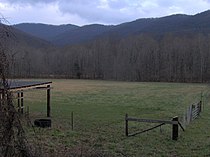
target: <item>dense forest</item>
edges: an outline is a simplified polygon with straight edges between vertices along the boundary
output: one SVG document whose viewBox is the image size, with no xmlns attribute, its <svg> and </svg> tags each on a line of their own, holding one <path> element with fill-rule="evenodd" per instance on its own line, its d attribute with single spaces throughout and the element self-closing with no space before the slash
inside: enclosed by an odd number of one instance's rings
<svg viewBox="0 0 210 157">
<path fill-rule="evenodd" d="M 10 62 L 10 77 L 17 78 L 41 78 L 45 77 L 49 78 L 66 78 L 89 79 L 121 80 L 130 81 L 156 81 L 179 82 L 209 82 L 210 78 L 210 25 L 209 21 L 210 15 L 210 10 L 202 13 L 191 16 L 185 15 L 174 15 L 160 18 L 144 19 L 140 19 L 130 22 L 114 26 L 107 26 L 95 24 L 81 27 L 73 25 L 65 25 L 57 26 L 38 24 L 23 24 L 12 26 L 6 26 L 1 24 L 0 28 L 4 27 L 13 34 L 9 41 L 3 41 Z M 57 41 L 57 43 L 50 42 Z M 2 37 L 0 40 L 4 40 Z"/>
<path fill-rule="evenodd" d="M 14 51 L 18 51 L 13 59 L 12 76 L 15 77 L 47 77 L 70 78 L 93 79 L 121 80 L 136 81 L 158 81 L 181 82 L 208 82 L 210 79 L 210 36 L 201 34 L 187 35 L 176 35 L 169 33 L 158 39 L 148 34 L 142 34 L 121 39 L 114 36 L 110 36 L 102 39 L 99 39 L 89 43 L 67 46 L 63 48 L 54 47 L 37 49 L 39 48 L 24 47 L 24 51 L 20 48 Z"/>
</svg>

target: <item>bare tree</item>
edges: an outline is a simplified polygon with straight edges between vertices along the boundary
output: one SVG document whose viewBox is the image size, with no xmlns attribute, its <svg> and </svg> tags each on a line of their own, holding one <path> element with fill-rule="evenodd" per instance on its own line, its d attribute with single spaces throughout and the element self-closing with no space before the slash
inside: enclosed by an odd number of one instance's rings
<svg viewBox="0 0 210 157">
<path fill-rule="evenodd" d="M 21 124 L 20 118 L 19 115 L 15 109 L 12 99 L 12 94 L 9 90 L 9 86 L 7 78 L 8 78 L 11 63 L 9 58 L 7 55 L 8 48 L 7 47 L 7 42 L 8 42 L 13 39 L 12 38 L 12 33 L 10 33 L 9 27 L 5 25 L 1 24 L 0 25 L 0 38 L 1 36 L 0 45 L 0 156 L 5 157 L 11 157 L 15 156 L 28 157 L 36 156 L 36 154 L 33 148 L 29 146 L 29 144 L 25 135 L 25 133 Z"/>
</svg>

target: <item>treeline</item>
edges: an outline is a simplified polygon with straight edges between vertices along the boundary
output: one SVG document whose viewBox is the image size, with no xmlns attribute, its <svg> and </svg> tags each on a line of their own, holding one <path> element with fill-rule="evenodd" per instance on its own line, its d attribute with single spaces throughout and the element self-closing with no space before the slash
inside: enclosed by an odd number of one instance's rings
<svg viewBox="0 0 210 157">
<path fill-rule="evenodd" d="M 142 34 L 137 36 L 133 36 L 123 39 L 119 39 L 116 37 L 112 36 L 97 40 L 89 43 L 65 47 L 66 48 L 57 48 L 33 49 L 28 47 L 16 49 L 17 53 L 13 59 L 14 63 L 12 69 L 12 77 L 51 77 L 70 78 L 93 79 L 121 80 L 132 81 L 156 81 L 179 82 L 208 82 L 210 79 L 210 35 L 197 34 L 193 35 L 179 35 L 167 34 L 163 37 L 158 39 L 147 34 Z"/>
</svg>

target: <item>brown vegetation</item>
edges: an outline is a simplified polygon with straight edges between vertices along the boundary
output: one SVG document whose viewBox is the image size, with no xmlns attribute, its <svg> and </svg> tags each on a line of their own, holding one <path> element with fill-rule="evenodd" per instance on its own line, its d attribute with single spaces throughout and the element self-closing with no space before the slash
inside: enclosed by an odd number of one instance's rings
<svg viewBox="0 0 210 157">
<path fill-rule="evenodd" d="M 0 44 L 0 156 L 3 157 L 11 157 L 15 156 L 20 157 L 33 157 L 42 155 L 39 153 L 34 149 L 36 147 L 31 147 L 28 142 L 20 120 L 20 116 L 17 112 L 13 104 L 12 95 L 12 94 L 9 90 L 8 91 L 9 87 L 7 79 L 9 75 L 9 70 L 11 63 L 8 56 L 8 49 L 6 45 L 7 41 L 11 38 L 11 34 L 9 30 L 1 24 L 0 29 L 0 35 L 1 39 Z"/>
<path fill-rule="evenodd" d="M 181 82 L 208 82 L 210 74 L 210 53 L 210 36 L 201 34 L 187 35 L 181 35 L 179 36 L 171 34 L 165 34 L 163 38 L 158 39 L 146 34 L 142 34 L 137 36 L 133 36 L 123 39 L 117 39 L 114 37 L 109 37 L 97 40 L 88 44 L 70 46 L 63 48 L 35 49 L 24 47 L 17 49 L 18 53 L 16 56 L 13 77 L 35 77 L 72 78 L 95 79 L 121 80 L 136 81 L 158 81 Z"/>
</svg>

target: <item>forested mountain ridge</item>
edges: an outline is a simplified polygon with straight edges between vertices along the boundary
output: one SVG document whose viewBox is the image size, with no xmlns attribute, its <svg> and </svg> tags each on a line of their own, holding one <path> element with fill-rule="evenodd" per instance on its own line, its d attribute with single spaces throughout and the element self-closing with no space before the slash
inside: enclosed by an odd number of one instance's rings
<svg viewBox="0 0 210 157">
<path fill-rule="evenodd" d="M 96 79 L 115 80 L 138 81 L 155 81 L 178 82 L 210 82 L 210 17 L 210 11 L 207 11 L 193 16 L 183 15 L 174 15 L 161 18 L 141 19 L 131 22 L 115 26 L 91 25 L 80 27 L 74 30 L 70 30 L 64 33 L 68 39 L 64 42 L 71 41 L 71 44 L 59 47 L 49 44 L 42 48 L 35 47 L 36 40 L 27 44 L 17 44 L 14 49 L 17 53 L 14 62 L 12 77 L 46 77 Z M 32 36 L 25 36 L 26 38 L 18 38 L 17 43 L 28 43 L 27 38 Z M 76 35 L 72 39 L 68 37 L 68 33 Z M 61 40 L 63 35 L 57 37 L 58 41 Z M 43 39 L 42 43 L 47 43 Z M 100 29 L 95 29 L 100 27 Z M 73 39 L 75 39 L 75 44 Z"/>
<path fill-rule="evenodd" d="M 73 30 L 77 28 L 79 28 L 79 26 L 69 24 L 65 25 L 60 25 L 58 26 L 54 25 L 50 25 L 38 23 L 20 23 L 22 24 L 17 24 L 12 26 L 24 32 L 39 38 L 41 38 L 45 40 L 50 41 L 58 35 L 59 35 L 67 31 Z"/>
<path fill-rule="evenodd" d="M 20 46 L 24 47 L 24 45 L 29 47 L 38 48 L 47 48 L 53 46 L 50 42 L 45 40 L 31 35 L 22 31 L 11 26 L 3 25 L 5 24 L 0 24 L 0 27 L 4 27 L 8 32 L 9 35 L 10 33 L 10 39 L 14 40 L 15 42 L 16 40 L 16 44 Z"/>
<path fill-rule="evenodd" d="M 124 37 L 130 35 L 135 35 L 143 33 L 153 34 L 151 35 L 155 36 L 164 36 L 164 34 L 169 33 L 173 33 L 179 35 L 183 35 L 183 33 L 187 35 L 190 35 L 194 33 L 202 33 L 206 34 L 210 33 L 210 10 L 194 15 L 189 15 L 179 14 L 158 18 L 152 18 L 138 19 L 134 21 L 117 25 L 110 31 L 114 33 Z"/>
<path fill-rule="evenodd" d="M 58 35 L 50 41 L 56 45 L 66 45 L 75 44 L 79 44 L 92 40 L 94 40 L 102 36 L 102 34 L 109 32 L 112 28 L 114 26 L 108 26 L 96 24 L 91 24 L 93 25 L 86 25 L 82 27 L 79 27 L 79 28 L 67 31 Z"/>
<path fill-rule="evenodd" d="M 43 63 L 39 62 L 43 59 L 41 59 L 45 53 L 45 51 L 51 49 L 55 49 L 54 45 L 51 43 L 45 40 L 35 37 L 17 29 L 11 26 L 6 25 L 4 24 L 0 24 L 0 33 L 5 34 L 6 34 L 6 38 L 3 34 L 0 39 L 1 47 L 3 51 L 7 52 L 8 60 L 10 60 L 11 64 L 9 67 L 11 76 L 16 76 L 17 74 L 22 77 L 25 75 L 23 75 L 26 71 L 26 69 L 29 69 L 29 74 L 31 74 L 30 70 L 33 70 L 33 74 L 36 70 L 34 72 L 35 67 L 40 68 L 39 65 Z M 1 33 L 4 32 L 6 33 Z"/>
<path fill-rule="evenodd" d="M 57 45 L 61 45 L 78 44 L 83 43 L 100 38 L 113 35 L 120 38 L 125 37 L 131 35 L 137 35 L 143 33 L 149 33 L 155 36 L 162 36 L 166 33 L 176 33 L 177 35 L 181 35 L 185 34 L 190 35 L 194 33 L 202 33 L 206 34 L 210 33 L 210 10 L 194 15 L 184 15 L 180 14 L 174 15 L 158 18 L 152 18 L 138 19 L 134 21 L 121 24 L 113 26 L 110 26 L 95 24 L 83 26 L 81 27 L 73 25 L 64 25 L 56 26 L 40 24 L 19 24 L 13 26 L 25 32 L 29 33 L 35 36 L 49 41 Z"/>
</svg>

